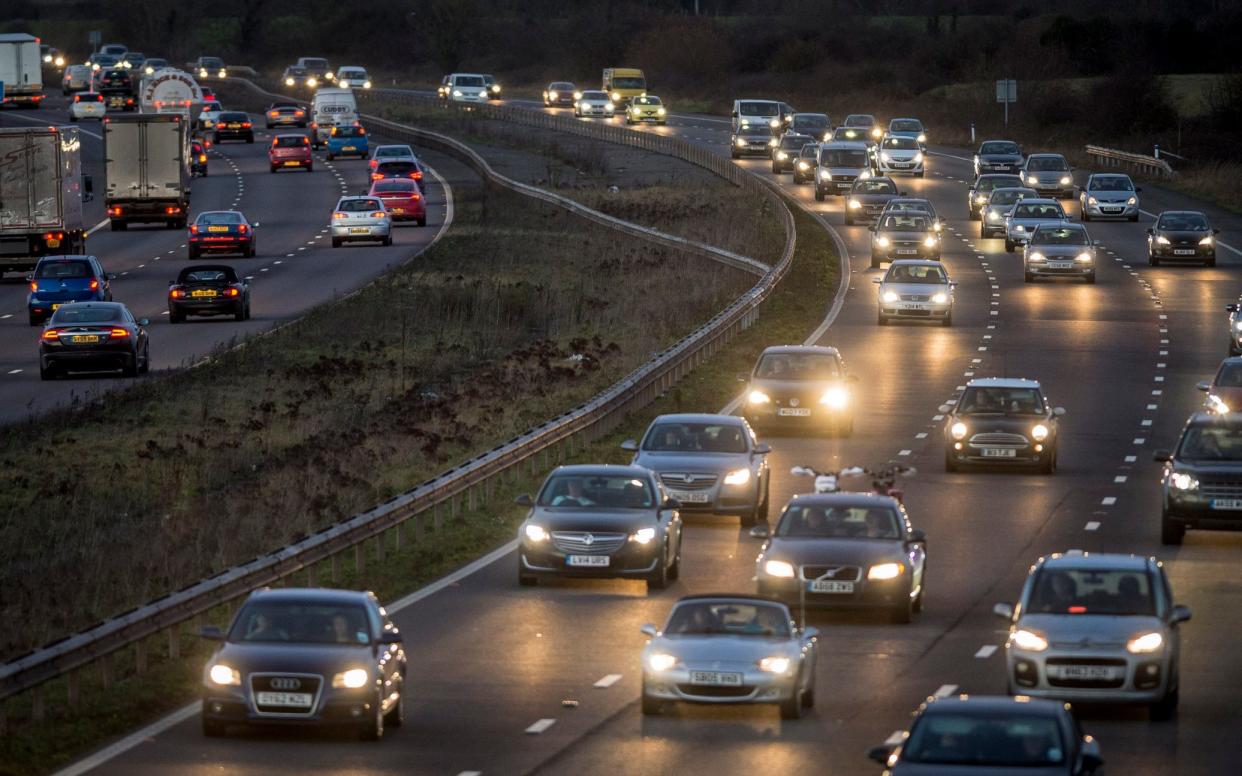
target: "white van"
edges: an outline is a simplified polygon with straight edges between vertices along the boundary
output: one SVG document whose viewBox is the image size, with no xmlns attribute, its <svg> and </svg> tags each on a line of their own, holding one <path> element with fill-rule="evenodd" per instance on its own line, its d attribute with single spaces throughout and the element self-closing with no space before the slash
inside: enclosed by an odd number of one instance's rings
<svg viewBox="0 0 1242 776">
<path fill-rule="evenodd" d="M 446 90 L 445 97 L 452 102 L 467 103 L 486 103 L 489 99 L 489 91 L 483 74 L 461 73 L 453 73 L 448 78 L 448 82 L 445 86 Z"/>
<path fill-rule="evenodd" d="M 316 91 L 312 101 L 311 114 L 311 125 L 313 129 L 312 144 L 316 149 L 325 145 L 334 127 L 351 124 L 358 120 L 357 105 L 351 89 L 338 87 L 322 87 Z"/>
</svg>

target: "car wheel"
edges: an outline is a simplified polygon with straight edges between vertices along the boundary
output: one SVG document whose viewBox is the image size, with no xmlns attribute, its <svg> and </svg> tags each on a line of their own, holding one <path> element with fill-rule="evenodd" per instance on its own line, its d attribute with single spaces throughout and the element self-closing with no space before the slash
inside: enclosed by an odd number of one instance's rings
<svg viewBox="0 0 1242 776">
<path fill-rule="evenodd" d="M 952 327 L 952 313 L 950 310 L 943 319 L 941 323 L 942 327 Z"/>
<path fill-rule="evenodd" d="M 1046 475 L 1050 475 L 1056 471 L 1057 463 L 1057 448 L 1054 446 L 1048 453 L 1046 458 L 1040 463 L 1040 473 Z"/>
<path fill-rule="evenodd" d="M 309 173 L 309 172 L 313 172 L 313 163 L 310 163 L 305 166 L 306 171 Z"/>
<path fill-rule="evenodd" d="M 371 718 L 363 723 L 359 731 L 359 738 L 363 740 L 372 741 L 377 741 L 383 738 L 385 717 L 382 710 L 382 706 L 378 693 L 372 700 L 374 707 L 374 712 Z"/>
<path fill-rule="evenodd" d="M 1149 257 L 1148 261 L 1150 266 L 1159 266 L 1159 260 L 1151 253 L 1149 253 Z"/>
<path fill-rule="evenodd" d="M 203 715 L 201 723 L 202 734 L 206 737 L 221 737 L 225 735 L 226 731 L 226 726 L 223 722 L 216 720 L 212 720 Z"/>
<path fill-rule="evenodd" d="M 801 698 L 801 704 L 804 709 L 809 709 L 814 707 L 815 703 L 815 690 L 816 672 L 812 669 L 806 688 L 803 691 Z"/>
<path fill-rule="evenodd" d="M 642 696 L 641 706 L 642 714 L 647 716 L 660 715 L 663 709 L 663 701 L 652 697 L 647 694 L 644 689 Z"/>
<path fill-rule="evenodd" d="M 815 193 L 815 200 L 818 202 L 823 202 L 825 199 L 825 195 L 823 191 L 817 187 Z"/>
<path fill-rule="evenodd" d="M 842 423 L 837 426 L 837 436 L 843 438 L 848 438 L 852 437 L 854 428 L 854 418 L 851 414 L 847 422 Z"/>
<path fill-rule="evenodd" d="M 926 584 L 926 564 L 924 565 L 922 582 L 918 596 L 914 599 L 912 611 L 917 614 L 923 613 Z"/>
<path fill-rule="evenodd" d="M 1166 512 L 1162 512 L 1161 525 L 1161 540 L 1163 545 L 1182 545 L 1186 529 L 1184 524 L 1179 521 L 1171 519 Z"/>
<path fill-rule="evenodd" d="M 1150 705 L 1149 710 L 1150 717 L 1152 721 L 1167 721 L 1171 719 L 1175 716 L 1179 703 L 1180 689 L 1176 688 L 1169 692 L 1160 700 Z"/>
<path fill-rule="evenodd" d="M 38 326 L 42 321 L 41 319 L 32 314 L 28 316 L 29 324 L 31 326 Z"/>
<path fill-rule="evenodd" d="M 1096 280 L 1096 275 L 1094 273 L 1087 275 L 1084 279 L 1087 284 L 1095 284 Z"/>
<path fill-rule="evenodd" d="M 254 138 L 252 134 L 251 136 L 247 137 L 246 141 L 249 145 L 254 143 Z"/>
<path fill-rule="evenodd" d="M 944 462 L 944 470 L 949 473 L 954 473 L 960 471 L 960 466 L 952 457 L 950 453 L 946 450 Z"/>
<path fill-rule="evenodd" d="M 780 702 L 779 706 L 780 712 L 780 716 L 782 720 L 799 720 L 802 716 L 802 706 L 800 696 L 795 684 L 795 688 L 789 698 Z"/>
<path fill-rule="evenodd" d="M 981 213 L 978 213 L 972 209 L 970 212 L 969 219 L 973 221 L 982 219 Z"/>
<path fill-rule="evenodd" d="M 679 535 L 678 549 L 671 566 L 669 567 L 668 576 L 669 581 L 675 581 L 679 579 L 680 575 L 681 553 L 681 538 Z"/>
<path fill-rule="evenodd" d="M 735 160 L 740 158 L 740 154 L 735 151 L 731 151 L 731 158 Z"/>
<path fill-rule="evenodd" d="M 889 323 L 889 318 L 882 313 L 878 312 L 877 315 L 877 321 L 878 325 L 883 326 L 887 326 Z"/>
<path fill-rule="evenodd" d="M 332 248 L 338 248 L 342 245 L 342 240 L 337 237 L 333 237 L 331 242 Z"/>
<path fill-rule="evenodd" d="M 149 344 L 144 348 L 142 364 L 139 370 L 139 374 L 146 374 L 150 372 L 150 367 Z"/>
<path fill-rule="evenodd" d="M 1007 253 L 1013 253 L 1015 249 L 1015 244 L 1007 238 L 1005 244 L 1005 249 Z"/>
<path fill-rule="evenodd" d="M 278 168 L 274 165 L 270 165 L 270 173 L 276 173 L 276 172 Z"/>
<path fill-rule="evenodd" d="M 128 378 L 137 377 L 139 372 L 138 363 L 138 354 L 135 352 L 132 356 L 130 362 L 124 365 L 122 369 L 123 376 Z"/>
<path fill-rule="evenodd" d="M 243 321 L 247 318 L 246 312 L 246 308 L 240 305 L 235 309 L 234 316 L 235 321 Z"/>
<path fill-rule="evenodd" d="M 402 682 L 398 692 L 398 697 L 396 703 L 385 716 L 385 723 L 388 727 L 397 728 L 402 726 L 404 722 L 404 680 Z"/>
<path fill-rule="evenodd" d="M 394 243 L 390 234 L 383 239 L 382 244 L 386 247 L 390 246 Z"/>
<path fill-rule="evenodd" d="M 1239 349 L 1234 341 L 1231 339 L 1228 345 L 1228 352 L 1230 356 L 1236 356 L 1242 354 L 1242 350 Z"/>
<path fill-rule="evenodd" d="M 191 261 L 197 260 L 199 256 L 198 252 L 196 248 L 191 246 L 187 250 L 187 259 Z"/>
<path fill-rule="evenodd" d="M 329 161 L 333 161 L 335 157 L 332 153 L 328 153 L 325 158 Z"/>
<path fill-rule="evenodd" d="M 668 584 L 668 567 L 667 546 L 655 568 L 647 578 L 646 583 L 648 593 L 665 589 Z"/>
<path fill-rule="evenodd" d="M 924 172 L 923 171 L 919 171 L 919 172 L 914 173 L 914 177 L 917 178 L 924 178 L 925 176 Z"/>
<path fill-rule="evenodd" d="M 416 222 L 417 226 L 421 227 L 425 227 L 426 225 L 426 219 L 424 218 L 419 218 Z"/>
<path fill-rule="evenodd" d="M 1210 268 L 1216 266 L 1216 260 L 1215 256 L 1214 256 L 1204 261 L 1204 266 Z"/>
<path fill-rule="evenodd" d="M 40 367 L 40 379 L 46 381 L 56 379 L 57 375 L 55 368 L 51 367 L 44 367 L 41 362 Z"/>
<path fill-rule="evenodd" d="M 845 225 L 854 225 L 854 219 L 847 213 L 844 218 Z"/>
</svg>

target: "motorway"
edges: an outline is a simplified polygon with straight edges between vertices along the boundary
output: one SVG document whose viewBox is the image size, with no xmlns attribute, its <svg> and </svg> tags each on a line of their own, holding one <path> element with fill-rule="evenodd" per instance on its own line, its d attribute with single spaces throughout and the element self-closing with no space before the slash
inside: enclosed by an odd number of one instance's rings
<svg viewBox="0 0 1242 776">
<path fill-rule="evenodd" d="M 118 275 L 113 282 L 113 299 L 127 304 L 136 317 L 150 317 L 150 348 L 153 372 L 190 365 L 218 348 L 304 315 L 309 309 L 353 290 L 410 258 L 433 240 L 444 220 L 445 200 L 441 185 L 430 185 L 428 226 L 398 225 L 391 248 L 365 242 L 331 249 L 327 226 L 337 197 L 364 192 L 370 185 L 365 161 L 353 159 L 328 162 L 318 153 L 313 173 L 298 171 L 269 173 L 266 151 L 272 132 L 259 128 L 255 144 L 227 143 L 211 148 L 208 177 L 193 180 L 191 216 L 205 210 L 240 209 L 256 227 L 257 257 L 204 256 L 202 263 L 224 262 L 251 279 L 252 320 L 236 323 L 231 317 L 193 318 L 175 327 L 167 323 L 167 285 L 187 263 L 185 230 L 138 224 L 123 232 L 111 232 L 105 219 L 102 126 L 93 120 L 79 123 L 83 148 L 83 171 L 93 178 L 96 197 L 85 208 L 88 227 L 95 227 L 87 242 L 87 251 L 99 257 L 107 271 Z M 20 275 L 10 273 L 0 285 L 0 423 L 12 422 L 75 401 L 89 399 L 151 377 L 128 379 L 112 374 L 77 375 L 50 382 L 40 381 L 37 354 L 39 329 L 28 325 L 26 306 L 28 285 Z M 54 95 L 37 111 L 0 111 L 0 127 L 68 124 L 67 101 Z M 429 163 L 450 180 L 477 180 L 465 167 L 443 156 L 428 154 Z"/>
<path fill-rule="evenodd" d="M 1240 713 L 1232 692 L 1242 681 L 1232 628 L 1242 589 L 1229 572 L 1242 547 L 1242 535 L 1192 531 L 1179 549 L 1160 547 L 1157 469 L 1150 453 L 1173 443 L 1184 419 L 1202 401 L 1193 384 L 1209 375 L 1227 353 L 1223 305 L 1236 299 L 1242 260 L 1222 247 L 1217 268 L 1146 267 L 1144 222 L 1087 225 L 1105 247 L 1096 285 L 1022 283 L 1020 254 L 1005 254 L 1001 240 L 978 238 L 978 224 L 966 219 L 965 193 L 971 174 L 968 151 L 934 148 L 927 179 L 903 181 L 902 189 L 931 198 L 947 223 L 944 263 L 959 284 L 953 328 L 877 324 L 865 226 L 843 227 L 840 199 L 815 204 L 810 187 L 782 184 L 844 240 L 850 259 L 849 289 L 838 316 L 818 343 L 839 347 L 858 382 L 856 434 L 850 439 L 772 438 L 772 500 L 779 505 L 806 486 L 787 474 L 791 465 L 909 463 L 920 473 L 903 484 L 912 520 L 930 537 L 926 609 L 910 626 L 861 615 L 811 615 L 823 638 L 814 711 L 802 720 L 782 723 L 773 707 L 679 707 L 660 718 L 643 717 L 639 710 L 641 623 L 662 622 L 674 600 L 688 593 L 753 590 L 753 562 L 758 546 L 732 519 L 689 518 L 681 580 L 651 597 L 641 583 L 617 581 L 547 583 L 519 589 L 511 546 L 392 608 L 411 660 L 405 725 L 378 744 L 362 744 L 343 734 L 261 731 L 205 740 L 190 713 L 91 771 L 102 774 L 304 773 L 308 772 L 441 774 L 876 773 L 863 752 L 903 727 L 922 698 L 939 692 L 1003 693 L 1004 623 L 990 615 L 993 602 L 1015 600 L 1029 564 L 1042 554 L 1069 548 L 1157 555 L 1166 560 L 1176 599 L 1194 608 L 1194 619 L 1183 628 L 1182 705 L 1174 722 L 1152 723 L 1143 709 L 1079 709 L 1085 730 L 1099 736 L 1110 773 L 1183 775 L 1236 772 Z M 1038 377 L 1055 405 L 1064 406 L 1059 472 L 1052 476 L 1012 472 L 943 473 L 938 407 L 972 376 Z M 636 129 L 678 136 L 727 153 L 728 122 L 704 117 L 678 117 L 667 126 Z M 1228 245 L 1242 245 L 1242 222 L 1201 204 Z M 1147 191 L 1143 206 L 1152 213 L 1190 203 L 1178 195 Z M 772 175 L 766 159 L 739 162 L 764 177 Z"/>
</svg>

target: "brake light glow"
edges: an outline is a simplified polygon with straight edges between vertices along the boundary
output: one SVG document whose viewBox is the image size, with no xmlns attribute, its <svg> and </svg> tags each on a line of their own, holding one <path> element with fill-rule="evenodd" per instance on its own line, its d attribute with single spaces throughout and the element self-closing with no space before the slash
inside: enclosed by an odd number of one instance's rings
<svg viewBox="0 0 1242 776">
<path fill-rule="evenodd" d="M 32 281 L 30 284 L 31 291 L 37 292 L 39 287 L 37 281 Z"/>
<path fill-rule="evenodd" d="M 178 288 L 170 289 L 169 295 L 173 298 L 181 298 L 185 296 L 184 290 Z"/>
<path fill-rule="evenodd" d="M 112 328 L 110 331 L 110 337 L 115 338 L 127 338 L 130 333 L 126 328 Z"/>
<path fill-rule="evenodd" d="M 100 284 L 97 279 L 91 279 L 89 286 L 90 290 L 98 290 Z"/>
<path fill-rule="evenodd" d="M 109 209 L 109 215 L 118 216 L 122 214 L 123 210 L 121 206 L 115 206 Z"/>
<path fill-rule="evenodd" d="M 197 224 L 193 224 L 195 225 L 191 225 L 190 230 L 191 234 L 197 234 L 199 229 Z"/>
<path fill-rule="evenodd" d="M 56 329 L 47 329 L 42 334 L 42 340 L 47 341 L 58 341 L 60 333 L 60 330 Z"/>
<path fill-rule="evenodd" d="M 382 180 L 384 177 L 384 175 L 380 173 L 372 173 L 370 178 L 374 181 Z"/>
<path fill-rule="evenodd" d="M 240 224 L 242 225 L 239 225 L 239 231 L 243 234 L 247 233 L 248 229 L 248 226 L 244 224 Z"/>
<path fill-rule="evenodd" d="M 333 219 L 344 219 L 348 217 L 346 213 L 337 211 L 333 213 Z"/>
<path fill-rule="evenodd" d="M 235 288 L 229 288 L 225 290 L 224 295 L 230 297 L 235 297 L 239 295 L 239 290 Z"/>
<path fill-rule="evenodd" d="M 374 211 L 369 215 L 374 218 L 383 218 L 387 216 L 386 212 L 382 211 Z"/>
<path fill-rule="evenodd" d="M 165 208 L 166 214 L 175 214 L 180 212 L 181 208 L 178 206 L 169 206 Z"/>
<path fill-rule="evenodd" d="M 1073 614 L 1085 614 L 1087 611 L 1087 607 L 1079 605 L 1075 605 L 1068 608 L 1068 613 Z"/>
<path fill-rule="evenodd" d="M 208 160 L 205 154 L 200 154 L 199 159 L 199 161 L 204 163 Z"/>
<path fill-rule="evenodd" d="M 252 123 L 248 121 L 244 122 L 242 122 L 242 127 L 245 128 L 250 128 L 252 127 Z"/>
</svg>

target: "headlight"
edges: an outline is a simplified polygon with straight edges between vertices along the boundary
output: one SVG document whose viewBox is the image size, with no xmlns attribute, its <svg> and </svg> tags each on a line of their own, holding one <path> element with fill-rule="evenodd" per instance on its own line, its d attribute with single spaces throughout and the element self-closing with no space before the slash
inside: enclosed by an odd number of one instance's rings
<svg viewBox="0 0 1242 776">
<path fill-rule="evenodd" d="M 206 78 L 208 74 L 206 69 L 204 68 L 200 68 L 199 72 L 199 76 L 202 78 Z"/>
<path fill-rule="evenodd" d="M 899 294 L 893 291 L 885 291 L 882 295 L 882 300 L 886 303 L 892 304 L 898 302 L 900 298 Z"/>
<path fill-rule="evenodd" d="M 759 660 L 757 664 L 761 671 L 778 674 L 783 674 L 787 672 L 791 663 L 790 659 L 786 657 L 766 657 Z"/>
<path fill-rule="evenodd" d="M 752 390 L 748 396 L 749 403 L 754 404 L 765 404 L 770 402 L 770 397 L 762 391 L 758 390 Z"/>
<path fill-rule="evenodd" d="M 925 134 L 921 133 L 916 138 L 916 142 L 922 143 L 926 142 L 926 138 Z M 921 153 L 919 156 L 921 157 Z"/>
<path fill-rule="evenodd" d="M 890 244 L 890 239 L 884 236 L 878 236 L 876 239 L 876 244 L 882 247 L 888 247 Z"/>
<path fill-rule="evenodd" d="M 1165 245 L 1171 244 L 1168 238 L 1162 235 L 1157 235 L 1155 240 L 1158 244 Z"/>
<path fill-rule="evenodd" d="M 632 540 L 641 545 L 645 545 L 648 544 L 655 539 L 656 533 L 654 528 L 647 527 L 638 530 L 631 536 Z"/>
<path fill-rule="evenodd" d="M 307 85 L 312 88 L 316 87 L 318 83 L 317 79 L 313 77 L 307 78 Z M 461 93 L 456 93 L 459 95 Z"/>
<path fill-rule="evenodd" d="M 1164 640 L 1162 634 L 1158 632 L 1150 632 L 1139 634 L 1130 639 L 1127 644 L 1127 651 L 1134 653 L 1150 653 L 1160 650 L 1163 646 Z"/>
<path fill-rule="evenodd" d="M 483 90 L 478 93 L 478 96 L 484 98 L 488 97 L 488 93 L 487 90 Z"/>
<path fill-rule="evenodd" d="M 769 147 L 776 148 L 779 144 L 779 140 L 773 136 L 768 142 Z"/>
<path fill-rule="evenodd" d="M 876 127 L 871 130 L 871 134 L 873 138 L 880 139 L 883 135 L 883 131 L 878 127 Z"/>
<path fill-rule="evenodd" d="M 658 108 L 657 109 L 657 115 L 661 116 L 666 115 L 666 110 L 664 107 L 660 107 Z"/>
<path fill-rule="evenodd" d="M 864 180 L 872 177 L 872 172 L 868 169 L 864 169 L 857 177 Z"/>
<path fill-rule="evenodd" d="M 1132 206 L 1136 205 L 1137 203 L 1137 198 L 1132 196 L 1127 201 L 1127 205 Z"/>
<path fill-rule="evenodd" d="M 324 77 L 328 80 L 334 80 L 335 76 L 335 74 L 331 72 L 327 72 Z"/>
<path fill-rule="evenodd" d="M 291 77 L 286 77 L 285 82 L 285 86 L 295 86 L 295 79 Z M 148 71 L 149 73 L 152 71 Z"/>
<path fill-rule="evenodd" d="M 491 87 L 491 91 L 496 94 L 500 93 L 501 89 L 500 85 L 498 84 L 493 84 Z"/>
<path fill-rule="evenodd" d="M 769 121 L 769 127 L 775 129 L 780 127 L 781 123 L 779 119 L 773 119 Z"/>
<path fill-rule="evenodd" d="M 1093 206 L 1098 204 L 1097 199 L 1093 196 L 1089 196 L 1087 202 L 1088 200 L 1088 204 Z"/>
<path fill-rule="evenodd" d="M 821 398 L 820 402 L 832 409 L 837 410 L 844 409 L 849 403 L 849 395 L 845 388 L 839 386 L 835 386 L 828 389 Z"/>
<path fill-rule="evenodd" d="M 227 71 L 223 69 L 222 69 L 218 71 L 218 77 L 222 79 L 227 77 Z"/>
<path fill-rule="evenodd" d="M 801 161 L 798 164 L 798 168 L 804 171 L 810 168 L 809 162 Z"/>
<path fill-rule="evenodd" d="M 51 63 L 52 61 L 52 56 L 49 54 L 47 54 L 43 56 L 43 62 L 47 63 Z"/>
<path fill-rule="evenodd" d="M 891 155 L 887 152 L 882 152 L 880 156 L 882 161 L 888 162 L 891 161 Z"/>
<path fill-rule="evenodd" d="M 784 151 L 778 151 L 776 155 L 778 160 L 784 160 L 788 159 L 788 154 Z"/>
<path fill-rule="evenodd" d="M 1002 219 L 1001 214 L 997 211 L 988 211 L 988 221 L 1001 221 Z"/>
<path fill-rule="evenodd" d="M 1214 242 L 1213 237 L 1210 235 L 1201 239 L 1198 244 L 1201 246 L 1211 246 Z M 1167 239 L 1162 237 L 1157 239 L 1163 240 L 1167 244 Z"/>
<path fill-rule="evenodd" d="M 1068 176 L 1063 176 L 1060 180 L 1060 185 L 1070 185 L 1072 181 L 1072 177 Z"/>
<path fill-rule="evenodd" d="M 1037 252 L 1033 252 L 1029 254 L 1029 260 L 1032 262 L 1044 262 L 1046 258 L 1042 253 Z"/>
<path fill-rule="evenodd" d="M 363 82 L 363 87 L 364 89 L 368 89 L 372 88 L 372 82 L 368 80 Z"/>
<path fill-rule="evenodd" d="M 1042 442 L 1048 437 L 1049 433 L 1048 427 L 1042 424 L 1037 424 L 1032 428 L 1031 435 L 1036 442 Z"/>
<path fill-rule="evenodd" d="M 1211 411 L 1221 414 L 1228 414 L 1231 410 L 1225 401 L 1215 394 L 1208 394 L 1208 401 Z"/>
<path fill-rule="evenodd" d="M 677 661 L 676 657 L 663 653 L 654 653 L 648 656 L 648 665 L 652 671 L 659 672 L 667 671 L 676 665 Z"/>
<path fill-rule="evenodd" d="M 332 684 L 334 688 L 340 688 L 357 689 L 366 686 L 369 682 L 369 676 L 367 670 L 362 668 L 355 668 L 333 675 Z"/>
<path fill-rule="evenodd" d="M 975 202 L 979 204 L 987 203 L 988 199 L 988 195 L 984 194 L 976 194 L 975 198 Z"/>
<path fill-rule="evenodd" d="M 1036 176 L 1029 176 L 1028 181 L 1029 185 L 1033 186 L 1037 185 L 1039 181 Z"/>
<path fill-rule="evenodd" d="M 947 304 L 949 300 L 948 294 L 942 292 L 938 292 L 933 295 L 931 301 L 936 304 Z"/>
<path fill-rule="evenodd" d="M 749 127 L 749 121 L 745 119 L 742 119 L 740 123 L 741 129 L 745 129 Z"/>
<path fill-rule="evenodd" d="M 740 137 L 736 139 L 735 144 L 740 147 L 746 147 L 747 141 L 743 138 Z"/>
<path fill-rule="evenodd" d="M 1011 637 L 1011 641 L 1013 645 L 1020 649 L 1028 651 L 1040 652 L 1046 650 L 1048 646 L 1048 640 L 1041 635 L 1032 631 L 1020 629 L 1014 632 Z"/>
<path fill-rule="evenodd" d="M 1234 326 L 1235 330 L 1239 332 L 1242 332 L 1242 320 L 1240 320 L 1236 322 L 1235 321 Z"/>
<path fill-rule="evenodd" d="M 829 180 L 831 176 L 829 171 L 825 169 L 819 169 L 817 173 L 820 180 Z"/>
<path fill-rule="evenodd" d="M 751 480 L 751 471 L 747 468 L 742 468 L 727 473 L 723 481 L 725 485 L 745 485 Z"/>
<path fill-rule="evenodd" d="M 209 677 L 213 683 L 223 686 L 235 686 L 240 685 L 240 675 L 239 671 L 227 665 L 218 663 L 212 666 L 209 671 Z"/>
<path fill-rule="evenodd" d="M 582 92 L 580 91 L 575 91 L 573 94 L 573 98 L 576 100 L 580 100 L 582 97 Z"/>
<path fill-rule="evenodd" d="M 764 565 L 764 573 L 769 576 L 781 578 L 792 578 L 796 574 L 792 564 L 784 561 L 776 560 L 767 560 Z"/>
<path fill-rule="evenodd" d="M 1199 482 L 1191 474 L 1184 472 L 1175 472 L 1170 475 L 1169 480 L 1170 485 L 1176 490 L 1187 491 L 1196 490 L 1199 486 Z"/>
<path fill-rule="evenodd" d="M 453 96 L 458 97 L 462 96 L 462 92 L 459 90 L 454 89 L 452 93 Z"/>
<path fill-rule="evenodd" d="M 534 524 L 528 524 L 525 528 L 525 532 L 527 539 L 533 542 L 540 542 L 549 538 L 549 534 L 542 526 Z"/>
<path fill-rule="evenodd" d="M 611 99 L 615 101 L 620 101 L 621 99 L 621 94 L 618 92 L 614 91 L 611 95 Z"/>
<path fill-rule="evenodd" d="M 922 152 L 917 152 L 913 158 L 913 162 L 920 163 L 924 160 L 924 156 Z"/>
<path fill-rule="evenodd" d="M 928 248 L 933 248 L 937 245 L 937 241 L 936 236 L 930 235 L 923 240 L 923 245 Z"/>
<path fill-rule="evenodd" d="M 950 429 L 950 433 L 955 440 L 961 440 L 965 438 L 968 432 L 968 428 L 965 423 L 959 421 L 953 424 Z"/>
<path fill-rule="evenodd" d="M 855 199 L 850 199 L 848 202 L 848 207 L 851 209 L 857 209 L 861 208 L 861 202 Z"/>
<path fill-rule="evenodd" d="M 1076 261 L 1083 263 L 1090 263 L 1093 259 L 1092 255 L 1088 252 L 1084 252 L 1079 254 L 1076 258 Z"/>
<path fill-rule="evenodd" d="M 1026 230 L 1024 225 L 1019 224 L 1014 226 L 1014 230 L 1017 232 L 1025 232 Z"/>
<path fill-rule="evenodd" d="M 867 575 L 868 580 L 888 580 L 895 579 L 903 573 L 904 569 L 904 564 L 896 562 L 888 562 L 870 566 Z"/>
<path fill-rule="evenodd" d="M 55 67 L 63 67 L 65 64 L 65 59 L 61 56 L 57 56 L 54 61 Z"/>
</svg>

